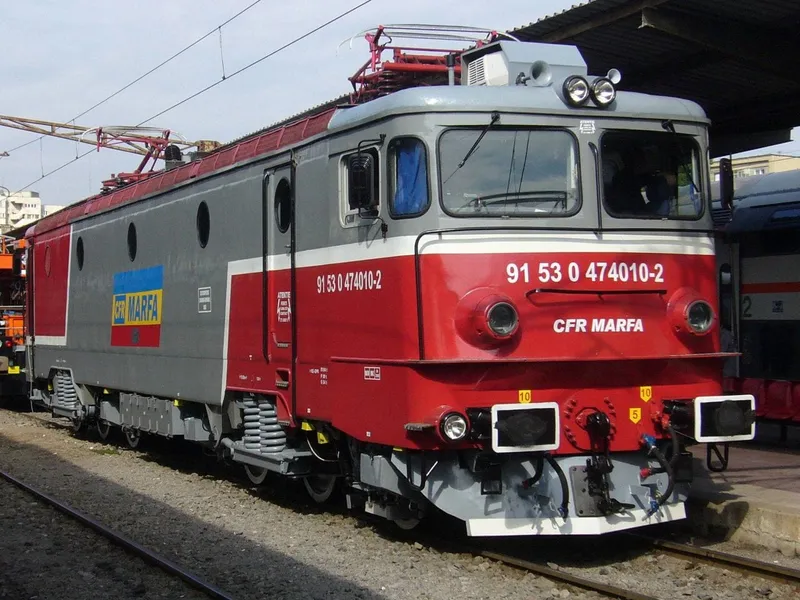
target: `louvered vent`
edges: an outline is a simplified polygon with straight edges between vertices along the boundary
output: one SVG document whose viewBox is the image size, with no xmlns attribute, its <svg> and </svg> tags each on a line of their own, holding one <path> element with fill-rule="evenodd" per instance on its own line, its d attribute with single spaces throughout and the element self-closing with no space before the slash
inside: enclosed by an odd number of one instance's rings
<svg viewBox="0 0 800 600">
<path fill-rule="evenodd" d="M 485 85 L 486 82 L 485 77 L 485 64 L 484 66 L 485 57 L 481 57 L 469 63 L 468 68 L 468 78 L 467 85 Z"/>
<path fill-rule="evenodd" d="M 713 208 L 711 212 L 714 226 L 720 228 L 724 228 L 731 219 L 732 213 L 730 209 L 722 208 Z"/>
</svg>

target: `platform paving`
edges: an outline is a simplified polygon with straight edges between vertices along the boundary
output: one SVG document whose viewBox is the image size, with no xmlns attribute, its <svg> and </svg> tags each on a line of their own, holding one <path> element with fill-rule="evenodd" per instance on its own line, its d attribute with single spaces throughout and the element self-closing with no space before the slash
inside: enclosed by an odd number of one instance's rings
<svg viewBox="0 0 800 600">
<path fill-rule="evenodd" d="M 692 448 L 695 459 L 695 480 L 688 507 L 689 521 L 698 533 L 707 534 L 713 531 L 723 534 L 725 538 L 745 544 L 771 548 L 789 556 L 800 555 L 800 450 L 761 445 L 741 444 L 730 446 L 728 468 L 722 473 L 711 472 L 706 469 L 705 444 Z"/>
</svg>

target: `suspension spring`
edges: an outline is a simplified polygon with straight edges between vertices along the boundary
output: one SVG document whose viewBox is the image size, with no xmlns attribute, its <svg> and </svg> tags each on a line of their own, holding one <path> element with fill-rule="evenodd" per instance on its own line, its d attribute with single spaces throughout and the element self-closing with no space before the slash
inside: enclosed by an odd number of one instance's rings
<svg viewBox="0 0 800 600">
<path fill-rule="evenodd" d="M 273 403 L 265 399 L 259 400 L 259 419 L 260 449 L 261 453 L 270 453 L 282 451 L 286 445 L 286 436 L 284 430 L 278 422 L 277 412 Z"/>
<path fill-rule="evenodd" d="M 260 450 L 260 439 L 259 423 L 260 417 L 258 404 L 252 397 L 248 397 L 243 400 L 244 408 L 243 412 L 244 430 L 243 442 L 246 449 L 255 450 Z"/>
<path fill-rule="evenodd" d="M 77 392 L 74 386 L 70 374 L 63 372 L 59 372 L 55 375 L 54 382 L 55 400 L 54 404 L 60 408 L 68 410 L 75 410 L 78 405 L 78 401 Z"/>
</svg>

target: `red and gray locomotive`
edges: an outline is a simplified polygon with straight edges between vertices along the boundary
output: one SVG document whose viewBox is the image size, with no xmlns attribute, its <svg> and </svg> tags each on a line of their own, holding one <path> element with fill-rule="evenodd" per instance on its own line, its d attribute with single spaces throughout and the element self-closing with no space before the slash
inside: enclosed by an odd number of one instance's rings
<svg viewBox="0 0 800 600">
<path fill-rule="evenodd" d="M 497 34 L 460 53 L 412 53 L 395 49 L 391 60 L 381 60 L 388 32 L 382 27 L 368 36 L 374 56 L 352 79 L 354 94 L 202 155 L 171 161 L 165 170 L 75 204 L 38 222 L 28 232 L 28 374 L 34 400 L 104 438 L 119 427 L 134 448 L 145 434 L 178 437 L 205 445 L 244 467 L 254 484 L 282 476 L 302 479 L 311 497 L 323 503 L 340 487 L 351 504 L 410 528 L 434 508 L 464 521 L 469 536 L 603 533 L 683 518 L 692 473 L 687 443 L 752 439 L 752 395 L 723 396 L 720 342 L 707 154 L 708 122 L 700 106 L 680 99 L 617 91 L 620 72 L 592 78 L 577 47 L 522 42 Z"/>
</svg>

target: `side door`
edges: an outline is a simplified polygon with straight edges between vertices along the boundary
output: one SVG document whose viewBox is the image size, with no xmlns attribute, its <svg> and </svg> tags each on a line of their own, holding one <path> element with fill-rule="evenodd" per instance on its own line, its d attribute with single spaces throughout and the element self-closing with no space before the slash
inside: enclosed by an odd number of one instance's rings
<svg viewBox="0 0 800 600">
<path fill-rule="evenodd" d="M 262 197 L 262 244 L 263 254 L 262 269 L 263 345 L 264 357 L 273 367 L 276 388 L 290 398 L 294 396 L 294 366 L 296 355 L 294 316 L 294 293 L 295 289 L 294 266 L 295 241 L 294 216 L 295 181 L 293 160 L 266 168 L 263 174 Z"/>
<path fill-rule="evenodd" d="M 25 361 L 26 381 L 30 383 L 35 380 L 34 363 L 34 302 L 35 298 L 34 289 L 34 245 L 29 243 L 24 250 L 24 265 L 20 264 L 20 277 L 22 277 L 25 285 L 25 300 L 23 334 L 25 342 Z"/>
</svg>

